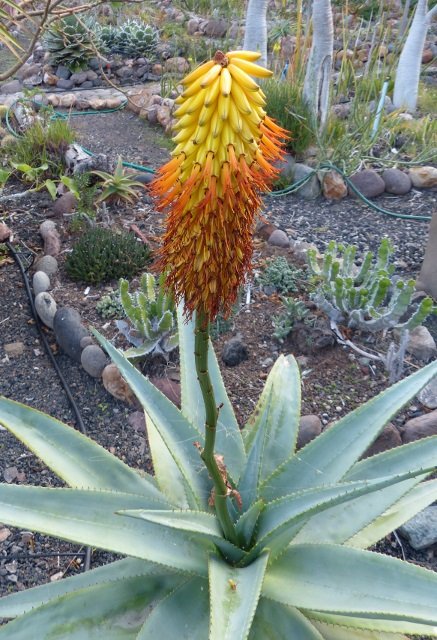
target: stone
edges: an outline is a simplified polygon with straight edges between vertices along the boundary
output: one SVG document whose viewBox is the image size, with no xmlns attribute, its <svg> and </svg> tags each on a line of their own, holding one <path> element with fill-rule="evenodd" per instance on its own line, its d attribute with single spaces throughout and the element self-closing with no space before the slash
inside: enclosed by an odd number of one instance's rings
<svg viewBox="0 0 437 640">
<path fill-rule="evenodd" d="M 335 171 L 331 170 L 324 173 L 322 181 L 322 189 L 324 197 L 329 200 L 340 200 L 347 196 L 348 190 L 344 180 L 340 174 Z"/>
<path fill-rule="evenodd" d="M 71 79 L 67 79 L 60 77 L 62 78 L 59 78 L 56 84 L 57 88 L 65 90 L 69 90 L 73 88 L 74 84 L 72 80 Z"/>
<path fill-rule="evenodd" d="M 206 36 L 213 38 L 221 38 L 225 36 L 229 26 L 228 22 L 224 19 L 220 18 L 214 18 L 207 21 L 206 25 L 204 26 L 203 31 Z"/>
<path fill-rule="evenodd" d="M 320 419 L 317 415 L 311 414 L 309 415 L 301 416 L 299 427 L 297 442 L 297 449 L 301 449 L 312 440 L 316 437 L 321 434 L 322 428 L 322 423 Z"/>
<path fill-rule="evenodd" d="M 167 377 L 157 377 L 149 377 L 149 381 L 171 401 L 178 407 L 180 408 L 181 404 L 181 390 L 180 383 Z"/>
<path fill-rule="evenodd" d="M 143 411 L 135 411 L 129 415 L 127 420 L 129 425 L 133 428 L 135 432 L 146 432 L 146 427 L 145 416 Z"/>
<path fill-rule="evenodd" d="M 81 72 L 77 72 L 72 74 L 69 79 L 76 85 L 79 85 L 88 80 L 87 73 L 88 72 L 83 71 Z"/>
<path fill-rule="evenodd" d="M 82 338 L 89 334 L 81 322 L 81 318 L 79 313 L 74 309 L 70 307 L 63 307 L 58 309 L 54 317 L 53 326 L 57 343 L 64 352 L 75 361 L 80 362 L 82 349 L 80 345 Z"/>
<path fill-rule="evenodd" d="M 83 89 L 92 89 L 94 86 L 93 81 L 89 80 L 87 80 L 82 83 L 81 82 L 80 88 Z"/>
<path fill-rule="evenodd" d="M 412 181 L 414 187 L 421 188 L 431 188 L 437 186 L 437 168 L 430 166 L 424 166 L 422 167 L 412 167 L 409 171 L 409 175 Z"/>
<path fill-rule="evenodd" d="M 437 435 L 437 409 L 428 413 L 427 413 L 409 420 L 401 427 L 402 437 L 403 442 L 406 443 L 412 442 L 433 435 Z"/>
<path fill-rule="evenodd" d="M 56 69 L 55 73 L 58 78 L 66 80 L 70 79 L 72 72 L 64 65 L 60 64 Z"/>
<path fill-rule="evenodd" d="M 186 24 L 188 35 L 194 35 L 199 29 L 199 20 L 196 18 L 190 18 L 192 19 L 188 20 L 187 25 Z"/>
<path fill-rule="evenodd" d="M 281 178 L 285 179 L 291 184 L 293 181 L 294 169 L 296 162 L 294 157 L 290 154 L 286 153 L 283 158 L 279 160 L 274 163 L 275 168 L 279 170 Z"/>
<path fill-rule="evenodd" d="M 90 108 L 90 104 L 89 101 L 80 97 L 78 97 L 77 101 L 76 99 L 75 109 L 78 110 L 87 110 Z"/>
<path fill-rule="evenodd" d="M 143 184 L 149 184 L 155 180 L 156 179 L 156 175 L 152 173 L 144 172 L 140 172 L 142 173 L 134 174 L 132 175 L 132 179 Z"/>
<path fill-rule="evenodd" d="M 12 80 L 12 81 L 5 83 L 1 85 L 1 92 L 2 94 L 6 94 L 8 95 L 20 92 L 22 90 L 22 86 L 20 81 L 18 80 Z"/>
<path fill-rule="evenodd" d="M 59 106 L 60 98 L 60 96 L 53 94 L 49 94 L 47 97 L 48 103 L 52 106 L 56 107 Z"/>
<path fill-rule="evenodd" d="M 407 351 L 416 358 L 421 361 L 426 362 L 437 355 L 437 346 L 432 336 L 427 328 L 423 326 L 417 326 L 410 332 L 407 347 Z"/>
<path fill-rule="evenodd" d="M 25 349 L 24 343 L 22 342 L 14 342 L 12 343 L 8 343 L 4 345 L 4 349 L 7 356 L 10 357 L 17 357 L 23 354 Z"/>
<path fill-rule="evenodd" d="M 385 190 L 385 183 L 378 173 L 372 169 L 365 169 L 355 174 L 350 177 L 350 180 L 360 193 L 367 198 L 372 198 L 381 195 Z M 352 189 L 349 189 L 349 192 L 352 197 L 358 197 Z"/>
<path fill-rule="evenodd" d="M 184 74 L 188 72 L 190 68 L 190 66 L 188 62 L 185 58 L 180 56 L 175 56 L 177 57 L 172 57 L 167 59 L 164 64 L 164 72 L 179 73 Z"/>
<path fill-rule="evenodd" d="M 93 81 L 97 80 L 99 76 L 98 75 L 94 70 L 90 70 L 86 72 L 86 80 L 89 81 Z"/>
<path fill-rule="evenodd" d="M 112 98 L 107 98 L 106 103 L 106 108 L 109 109 L 115 109 L 121 106 L 122 102 L 122 98 L 120 97 L 110 97 Z"/>
<path fill-rule="evenodd" d="M 55 300 L 48 292 L 44 291 L 37 294 L 34 302 L 36 311 L 40 319 L 44 324 L 50 328 L 53 328 L 53 321 L 57 310 L 57 306 Z"/>
<path fill-rule="evenodd" d="M 72 192 L 68 192 L 59 197 L 55 202 L 52 207 L 52 212 L 54 216 L 60 216 L 72 212 L 76 209 L 77 205 L 77 200 Z"/>
<path fill-rule="evenodd" d="M 55 256 L 59 254 L 61 249 L 61 239 L 55 223 L 51 220 L 46 220 L 40 225 L 39 232 L 42 237 L 44 241 L 44 251 L 45 255 Z"/>
<path fill-rule="evenodd" d="M 402 446 L 402 439 L 399 431 L 391 422 L 385 426 L 382 432 L 377 438 L 372 445 L 368 448 L 363 457 L 365 458 L 373 456 L 398 446 Z"/>
<path fill-rule="evenodd" d="M 413 517 L 399 528 L 399 532 L 406 538 L 411 546 L 416 550 L 421 550 L 431 546 L 437 543 L 437 505 L 427 507 Z"/>
<path fill-rule="evenodd" d="M 162 106 L 158 106 L 157 113 L 157 120 L 161 126 L 166 127 L 170 121 L 171 117 L 170 114 L 170 110 L 167 106 L 161 105 Z"/>
<path fill-rule="evenodd" d="M 134 75 L 138 78 L 140 78 L 149 72 L 149 68 L 150 68 L 148 64 L 135 68 Z"/>
<path fill-rule="evenodd" d="M 90 108 L 93 110 L 100 110 L 105 108 L 106 106 L 106 100 L 104 100 L 100 98 L 90 98 L 89 101 Z"/>
<path fill-rule="evenodd" d="M 7 527 L 3 527 L 3 525 L 0 529 L 0 543 L 4 542 L 6 540 L 10 537 L 11 533 L 11 532 Z"/>
<path fill-rule="evenodd" d="M 276 229 L 275 225 L 264 220 L 259 220 L 256 225 L 255 234 L 260 238 L 268 242 L 268 240 Z"/>
<path fill-rule="evenodd" d="M 122 66 L 122 67 L 118 69 L 115 71 L 115 75 L 119 78 L 123 80 L 125 80 L 132 77 L 133 75 L 133 71 L 132 67 L 126 66 Z"/>
<path fill-rule="evenodd" d="M 76 102 L 77 98 L 74 94 L 70 93 L 60 96 L 59 105 L 61 107 L 66 108 L 70 108 L 74 106 Z"/>
<path fill-rule="evenodd" d="M 399 195 L 403 195 L 407 193 L 411 190 L 412 186 L 412 182 L 410 176 L 404 172 L 395 168 L 391 168 L 384 171 L 381 176 L 384 182 L 385 186 L 385 191 L 392 194 Z"/>
<path fill-rule="evenodd" d="M 80 342 L 81 349 L 85 349 L 87 346 L 92 345 L 94 344 L 93 340 L 91 336 L 87 335 L 88 336 L 83 337 Z"/>
<path fill-rule="evenodd" d="M 32 285 L 33 283 L 33 291 L 35 298 L 39 294 L 47 291 L 50 287 L 50 278 L 45 272 L 41 271 L 37 271 L 33 276 Z"/>
<path fill-rule="evenodd" d="M 246 344 L 242 340 L 241 335 L 237 335 L 226 342 L 223 347 L 222 355 L 222 359 L 225 364 L 230 367 L 235 366 L 248 359 L 248 352 Z"/>
<path fill-rule="evenodd" d="M 111 363 L 105 367 L 102 373 L 102 381 L 105 388 L 112 396 L 131 405 L 137 405 L 138 402 L 129 386 L 123 378 L 116 365 Z"/>
<path fill-rule="evenodd" d="M 12 232 L 8 226 L 4 223 L 0 221 L 0 242 L 5 242 L 9 239 L 12 234 Z"/>
<path fill-rule="evenodd" d="M 432 50 L 429 46 L 423 50 L 422 55 L 422 64 L 427 64 L 431 62 L 434 58 L 434 55 Z"/>
<path fill-rule="evenodd" d="M 81 355 L 81 364 L 85 371 L 92 377 L 97 378 L 101 377 L 102 373 L 108 362 L 105 352 L 97 345 L 90 344 L 84 348 Z"/>
<path fill-rule="evenodd" d="M 298 262 L 302 264 L 307 264 L 308 262 L 307 256 L 309 250 L 316 249 L 317 253 L 316 257 L 319 258 L 320 254 L 314 244 L 303 241 L 292 241 L 291 244 L 293 255 Z"/>
<path fill-rule="evenodd" d="M 310 175 L 311 175 L 307 182 L 303 185 L 295 192 L 297 196 L 309 200 L 317 198 L 320 194 L 321 190 L 319 181 L 316 174 L 311 167 L 301 163 L 296 163 L 294 167 L 293 182 L 296 183 Z"/>
<path fill-rule="evenodd" d="M 352 103 L 350 102 L 345 102 L 347 103 L 342 103 L 334 105 L 331 108 L 332 113 L 339 119 L 343 120 L 348 118 L 351 112 L 352 108 Z"/>
<path fill-rule="evenodd" d="M 437 377 L 436 377 L 430 382 L 421 390 L 417 396 L 418 399 L 421 403 L 424 406 L 428 409 L 437 409 Z"/>
<path fill-rule="evenodd" d="M 58 263 L 56 259 L 52 256 L 44 256 L 38 260 L 35 266 L 37 271 L 41 271 L 45 273 L 48 277 L 55 275 L 58 270 Z"/>
<path fill-rule="evenodd" d="M 51 86 L 56 86 L 58 79 L 56 75 L 45 72 L 43 78 L 43 83 L 48 85 Z"/>
<path fill-rule="evenodd" d="M 290 247 L 290 242 L 288 236 L 284 231 L 279 229 L 275 229 L 268 239 L 268 244 L 275 246 L 286 248 Z"/>
</svg>

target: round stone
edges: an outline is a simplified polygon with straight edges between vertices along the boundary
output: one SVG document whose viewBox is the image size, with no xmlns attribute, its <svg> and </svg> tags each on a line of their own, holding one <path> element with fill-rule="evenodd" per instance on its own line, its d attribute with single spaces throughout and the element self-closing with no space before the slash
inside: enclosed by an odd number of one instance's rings
<svg viewBox="0 0 437 640">
<path fill-rule="evenodd" d="M 402 171 L 396 168 L 392 168 L 384 171 L 381 176 L 385 184 L 385 189 L 387 193 L 398 195 L 403 195 L 407 193 L 411 190 L 412 186 L 412 182 L 410 176 Z"/>
<path fill-rule="evenodd" d="M 77 362 L 80 362 L 82 350 L 81 345 L 81 340 L 89 334 L 81 322 L 80 314 L 75 309 L 68 307 L 63 307 L 56 312 L 53 323 L 56 339 L 58 344 L 64 352 Z"/>
<path fill-rule="evenodd" d="M 44 291 L 35 296 L 35 308 L 39 317 L 44 324 L 49 327 L 53 329 L 53 324 L 55 313 L 56 315 L 57 307 L 55 300 L 48 292 Z"/>
<path fill-rule="evenodd" d="M 58 269 L 58 263 L 55 257 L 49 255 L 45 255 L 36 262 L 37 270 L 45 273 L 46 275 L 51 276 L 57 273 Z"/>
<path fill-rule="evenodd" d="M 83 350 L 81 356 L 81 363 L 86 372 L 93 377 L 97 378 L 101 377 L 103 371 L 107 363 L 107 357 L 103 350 L 97 345 L 88 345 Z"/>
<path fill-rule="evenodd" d="M 35 297 L 42 292 L 48 291 L 50 287 L 50 278 L 45 272 L 41 271 L 37 271 L 33 276 L 33 281 L 32 279 L 33 286 L 33 290 Z"/>
</svg>

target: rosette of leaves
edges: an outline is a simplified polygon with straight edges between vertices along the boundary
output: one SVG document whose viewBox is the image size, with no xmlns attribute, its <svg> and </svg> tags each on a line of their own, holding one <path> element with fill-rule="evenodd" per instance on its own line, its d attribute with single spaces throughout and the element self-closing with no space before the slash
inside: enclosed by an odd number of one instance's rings
<svg viewBox="0 0 437 640">
<path fill-rule="evenodd" d="M 227 489 L 226 505 L 232 522 L 231 534 L 225 538 L 216 515 L 211 481 L 198 450 L 204 446 L 205 415 L 195 370 L 193 325 L 185 322 L 180 311 L 180 338 L 182 405 L 180 411 L 107 341 L 98 337 L 145 409 L 155 477 L 135 470 L 80 433 L 45 414 L 7 399 L 0 400 L 0 422 L 72 488 L 54 488 L 0 484 L 0 522 L 127 556 L 115 562 L 69 578 L 3 597 L 0 601 L 0 617 L 15 619 L 0 628 L 0 639 L 19 640 L 28 637 L 30 627 L 38 630 L 39 637 L 54 640 L 149 640 L 157 637 L 193 640 L 298 640 L 406 640 L 404 633 L 437 637 L 437 575 L 416 565 L 365 550 L 437 498 L 437 479 L 426 479 L 436 465 L 437 437 L 429 437 L 368 458 L 360 459 L 388 421 L 437 374 L 437 363 L 432 363 L 350 413 L 297 452 L 301 384 L 297 364 L 291 356 L 281 356 L 272 369 L 252 417 L 241 432 L 222 382 L 215 355 L 209 350 L 208 370 L 219 407 L 215 451 Z"/>
<path fill-rule="evenodd" d="M 133 177 L 124 170 L 121 156 L 119 156 L 117 164 L 113 174 L 103 171 L 92 171 L 91 173 L 99 177 L 101 181 L 100 185 L 102 192 L 96 202 L 108 201 L 109 202 L 120 203 L 124 201 L 133 204 L 139 196 L 135 188 L 140 188 L 144 189 L 145 185 L 141 182 L 132 178 Z"/>
<path fill-rule="evenodd" d="M 116 37 L 116 46 L 118 51 L 129 56 L 153 58 L 155 54 L 157 46 L 159 42 L 159 32 L 152 26 L 139 19 L 129 19 L 117 28 Z"/>
<path fill-rule="evenodd" d="M 122 277 L 131 277 L 144 267 L 150 257 L 150 250 L 148 246 L 137 241 L 134 235 L 130 233 L 117 234 L 110 230 L 94 227 L 85 233 L 75 244 L 65 263 L 66 271 L 71 279 L 91 284 L 95 284 Z"/>
<path fill-rule="evenodd" d="M 178 337 L 176 311 L 173 297 L 165 288 L 165 274 L 161 274 L 157 283 L 152 273 L 146 273 L 141 276 L 139 290 L 133 294 L 129 293 L 129 284 L 127 280 L 121 279 L 119 285 L 120 301 L 125 314 L 133 326 L 133 331 L 125 321 L 116 322 L 118 328 L 134 347 L 124 352 L 125 356 L 130 359 L 142 358 L 147 355 L 161 355 L 168 359 L 169 353 L 178 346 Z"/>
<path fill-rule="evenodd" d="M 97 25 L 95 31 L 95 35 L 97 42 L 96 47 L 103 53 L 108 53 L 116 50 L 118 41 L 117 32 L 117 28 L 112 25 Z"/>
<path fill-rule="evenodd" d="M 50 27 L 45 34 L 43 39 L 45 47 L 50 54 L 50 63 L 55 66 L 63 64 L 74 73 L 86 67 L 89 60 L 93 53 L 90 32 L 92 25 L 91 20 L 81 17 L 80 19 L 73 14 L 52 23 Z"/>
</svg>

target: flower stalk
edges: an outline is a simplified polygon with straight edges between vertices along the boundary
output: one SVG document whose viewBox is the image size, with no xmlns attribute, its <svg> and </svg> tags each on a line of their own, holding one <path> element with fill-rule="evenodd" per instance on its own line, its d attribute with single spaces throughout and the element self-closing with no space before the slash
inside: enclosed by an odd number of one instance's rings
<svg viewBox="0 0 437 640">
<path fill-rule="evenodd" d="M 201 452 L 201 456 L 213 481 L 214 487 L 214 504 L 217 516 L 225 537 L 236 545 L 237 539 L 236 531 L 227 507 L 227 498 L 229 491 L 214 454 L 219 409 L 216 404 L 214 391 L 208 369 L 209 335 L 209 325 L 205 311 L 199 310 L 196 315 L 195 328 L 195 362 L 197 376 L 201 390 L 205 408 L 205 446 Z"/>
</svg>

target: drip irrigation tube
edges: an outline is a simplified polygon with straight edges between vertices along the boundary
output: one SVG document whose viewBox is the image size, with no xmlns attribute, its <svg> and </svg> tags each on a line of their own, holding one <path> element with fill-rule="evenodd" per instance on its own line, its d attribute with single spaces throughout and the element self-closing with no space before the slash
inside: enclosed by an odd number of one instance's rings
<svg viewBox="0 0 437 640">
<path fill-rule="evenodd" d="M 408 214 L 402 214 L 383 208 L 371 201 L 359 191 L 350 179 L 339 167 L 330 162 L 322 162 L 307 175 L 300 180 L 282 189 L 267 193 L 267 197 L 279 197 L 293 193 L 303 186 L 320 170 L 329 170 L 336 171 L 343 179 L 348 186 L 356 195 L 359 199 L 372 209 L 377 212 L 390 217 L 407 220 L 422 222 L 429 222 L 432 216 L 419 216 Z M 112 109 L 93 111 L 85 111 L 71 112 L 65 114 L 55 111 L 51 119 L 61 119 L 66 120 L 70 117 L 77 117 L 83 115 L 97 115 L 114 112 L 123 109 L 127 103 L 126 99 L 120 106 Z M 28 101 L 38 105 L 41 104 L 29 99 L 21 98 L 11 104 L 6 113 L 6 124 L 10 133 L 16 137 L 20 137 L 18 133 L 14 130 L 10 123 L 9 115 L 11 110 L 18 101 Z M 154 174 L 155 170 L 153 168 L 133 163 L 123 161 L 121 165 L 142 172 Z M 92 156 L 95 154 L 86 148 L 81 147 L 88 155 Z"/>
<path fill-rule="evenodd" d="M 10 242 L 6 242 L 5 244 L 12 255 L 20 271 L 25 287 L 32 315 L 40 337 L 50 361 L 56 372 L 67 397 L 75 417 L 77 426 L 84 435 L 87 435 L 87 430 L 82 418 L 80 411 L 74 399 L 69 386 L 56 361 L 46 337 L 42 329 L 41 323 L 37 314 L 27 274 L 19 255 L 12 246 Z M 91 561 L 91 548 L 86 547 L 84 569 L 86 571 L 90 569 Z"/>
</svg>

